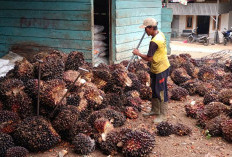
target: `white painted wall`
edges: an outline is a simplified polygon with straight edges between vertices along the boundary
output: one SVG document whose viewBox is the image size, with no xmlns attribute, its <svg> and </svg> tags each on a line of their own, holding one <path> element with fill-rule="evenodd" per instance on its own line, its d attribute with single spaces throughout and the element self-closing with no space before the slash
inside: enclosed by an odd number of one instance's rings
<svg viewBox="0 0 232 157">
<path fill-rule="evenodd" d="M 229 28 L 232 27 L 232 11 L 230 11 L 229 14 L 229 25 L 228 26 Z M 232 3 L 231 2 L 231 4 L 232 4 Z"/>
<path fill-rule="evenodd" d="M 229 23 L 228 25 L 229 19 L 229 15 L 228 13 L 226 14 L 222 14 L 221 17 L 221 21 L 219 29 L 220 27 L 219 31 L 218 29 L 219 37 L 220 42 L 223 42 L 223 36 L 221 32 L 222 30 L 223 32 L 224 28 L 228 29 L 228 27 Z M 213 21 L 215 21 L 211 18 L 210 19 L 210 23 L 209 36 L 212 40 L 213 38 L 214 40 L 215 30 L 213 30 Z"/>
<path fill-rule="evenodd" d="M 221 32 L 224 28 L 228 29 L 228 28 L 232 27 L 232 10 L 230 13 L 224 14 L 221 15 L 221 21 L 219 33 L 219 37 L 221 42 L 223 41 L 223 36 Z M 184 15 L 180 15 L 179 18 L 179 25 L 175 24 L 176 25 L 172 25 L 172 31 L 176 31 L 178 36 L 181 36 L 182 31 L 186 29 L 186 16 Z M 210 16 L 210 21 L 209 36 L 213 42 L 215 30 L 212 30 L 213 24 L 213 20 Z M 193 16 L 193 29 L 197 27 L 197 16 Z M 172 21 L 175 23 L 176 23 L 176 21 Z M 175 20 L 175 18 L 172 19 Z"/>
<path fill-rule="evenodd" d="M 179 28 L 179 16 L 178 15 L 174 15 L 173 18 L 171 25 L 172 31 L 172 32 L 176 32 L 178 36 Z"/>
<path fill-rule="evenodd" d="M 176 21 L 173 21 L 174 24 L 172 26 L 172 31 L 176 31 L 178 36 L 182 36 L 181 35 L 184 29 L 185 31 L 186 29 L 186 17 L 185 15 L 181 15 L 179 16 L 179 20 L 178 22 L 177 20 L 177 18 L 173 18 L 173 20 L 176 20 Z M 193 16 L 193 27 L 192 29 L 188 29 L 191 30 L 193 29 L 196 28 L 196 16 Z M 177 25 L 177 21 L 178 23 Z"/>
</svg>

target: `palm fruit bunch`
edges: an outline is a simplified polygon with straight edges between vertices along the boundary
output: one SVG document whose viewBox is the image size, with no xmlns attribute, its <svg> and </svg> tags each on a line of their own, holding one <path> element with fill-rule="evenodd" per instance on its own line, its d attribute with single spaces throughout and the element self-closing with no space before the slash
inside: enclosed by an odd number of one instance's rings
<svg viewBox="0 0 232 157">
<path fill-rule="evenodd" d="M 232 72 L 232 61 L 228 60 L 226 60 L 224 70 L 227 72 Z"/>
<path fill-rule="evenodd" d="M 175 87 L 177 88 L 173 88 L 171 92 L 171 99 L 176 100 L 182 101 L 186 99 L 186 98 L 189 94 L 189 92 L 185 89 L 181 87 Z"/>
<path fill-rule="evenodd" d="M 205 107 L 203 111 L 206 116 L 211 119 L 223 113 L 228 113 L 229 111 L 229 107 L 220 102 L 212 102 L 207 105 Z"/>
<path fill-rule="evenodd" d="M 53 80 L 52 80 L 44 82 L 44 84 L 41 88 L 40 98 L 41 102 L 42 105 L 48 107 L 53 108 L 57 106 L 58 105 L 61 105 L 66 103 L 66 99 L 65 97 L 61 103 L 62 104 L 59 104 L 60 101 L 67 91 L 65 82 L 63 80 L 55 79 Z"/>
<path fill-rule="evenodd" d="M 203 81 L 214 80 L 216 76 L 216 74 L 213 68 L 205 66 L 201 68 L 200 69 L 198 74 L 198 78 Z"/>
<path fill-rule="evenodd" d="M 174 83 L 178 85 L 187 81 L 191 79 L 191 77 L 189 76 L 184 68 L 177 68 L 176 70 L 175 68 L 171 74 L 171 78 L 174 82 Z"/>
<path fill-rule="evenodd" d="M 131 63 L 128 69 L 128 71 L 132 72 L 136 73 L 134 72 L 143 71 L 149 71 L 150 68 L 147 64 L 147 62 L 141 59 L 137 60 L 135 62 Z M 128 64 L 124 65 L 126 64 L 122 64 L 126 67 Z"/>
<path fill-rule="evenodd" d="M 74 150 L 77 154 L 86 155 L 90 154 L 91 153 L 95 150 L 95 141 L 92 139 L 87 135 L 80 133 L 76 135 L 72 142 L 74 146 Z"/>
<path fill-rule="evenodd" d="M 218 98 L 218 91 L 214 90 L 213 90 L 209 92 L 204 95 L 203 103 L 206 105 L 212 102 L 216 102 L 219 101 Z"/>
<path fill-rule="evenodd" d="M 138 116 L 139 112 L 136 108 L 130 106 L 126 106 L 124 113 L 126 116 L 127 117 L 131 119 L 137 119 L 139 115 Z"/>
<path fill-rule="evenodd" d="M 158 124 L 156 128 L 157 128 L 157 134 L 160 136 L 168 136 L 174 133 L 174 129 L 175 129 L 173 124 L 172 124 L 168 122 L 162 122 Z"/>
<path fill-rule="evenodd" d="M 48 150 L 59 143 L 61 140 L 60 136 L 59 136 L 50 123 L 44 118 L 40 116 L 35 116 L 33 117 L 29 117 L 25 119 L 20 123 L 17 126 L 17 127 L 13 133 L 13 137 L 15 141 L 19 145 L 24 147 L 32 151 L 38 152 L 39 151 L 44 151 Z"/>
<path fill-rule="evenodd" d="M 154 149 L 155 143 L 155 139 L 154 134 L 153 134 L 148 131 L 144 129 L 133 130 L 129 131 L 128 131 L 122 139 L 123 146 L 122 147 L 122 152 L 124 156 L 137 157 L 147 156 L 150 152 L 151 154 L 153 147 Z"/>
<path fill-rule="evenodd" d="M 7 151 L 7 149 L 8 149 L 15 146 L 13 139 L 10 135 L 0 132 L 0 156 L 3 157 L 4 157 Z"/>
<path fill-rule="evenodd" d="M 93 69 L 92 65 L 88 65 L 91 63 L 86 62 L 79 68 L 83 68 L 87 70 L 89 71 L 87 71 L 80 69 L 78 71 L 81 75 L 83 79 L 87 81 L 87 82 L 91 82 L 93 79 L 93 71 L 92 73 Z"/>
<path fill-rule="evenodd" d="M 224 79 L 222 81 L 222 88 L 232 88 L 232 73 L 227 73 L 229 74 L 224 75 Z"/>
<path fill-rule="evenodd" d="M 177 86 L 172 80 L 169 76 L 167 79 L 167 85 L 168 89 L 173 89 L 174 87 L 178 87 Z"/>
<path fill-rule="evenodd" d="M 7 133 L 12 133 L 14 131 L 17 124 L 20 120 L 19 116 L 15 113 L 10 111 L 2 110 L 4 111 L 0 111 L 0 132 Z"/>
<path fill-rule="evenodd" d="M 79 89 L 82 83 L 82 79 L 79 75 L 81 74 L 77 71 L 73 70 L 68 70 L 64 72 L 63 76 L 63 80 L 64 80 L 66 84 L 66 88 L 71 90 L 69 91 L 71 92 L 78 92 Z M 73 84 L 76 79 L 78 80 L 74 83 L 76 84 Z M 78 79 L 76 78 L 79 77 Z"/>
<path fill-rule="evenodd" d="M 3 104 L 0 100 L 0 111 L 3 110 Z"/>
<path fill-rule="evenodd" d="M 31 97 L 35 104 L 36 101 L 37 103 L 38 93 L 38 83 L 39 83 L 38 79 L 31 79 L 27 80 L 25 83 L 24 81 L 25 88 L 25 92 Z M 40 80 L 40 88 L 43 86 L 44 82 L 43 80 Z"/>
<path fill-rule="evenodd" d="M 71 127 L 68 131 L 68 135 L 67 138 L 69 141 L 73 139 L 77 134 L 81 133 L 87 135 L 91 135 L 93 130 L 91 126 L 86 122 L 78 121 L 76 121 Z"/>
<path fill-rule="evenodd" d="M 196 117 L 197 120 L 196 125 L 204 129 L 206 125 L 206 123 L 211 119 L 205 114 L 204 109 L 203 111 L 199 111 L 197 115 L 197 119 Z"/>
<path fill-rule="evenodd" d="M 65 64 L 65 70 L 76 70 L 76 72 L 79 68 L 80 67 L 85 63 L 83 53 L 81 52 L 75 51 L 73 51 L 69 53 L 67 60 Z"/>
<path fill-rule="evenodd" d="M 27 156 L 29 152 L 26 148 L 19 146 L 14 146 L 16 147 L 12 147 L 8 149 L 7 149 L 5 157 L 27 157 Z"/>
<path fill-rule="evenodd" d="M 191 128 L 190 128 L 187 126 L 183 124 L 178 123 L 178 125 L 177 123 L 174 127 L 174 132 L 176 135 L 183 136 L 191 134 L 192 131 Z"/>
<path fill-rule="evenodd" d="M 213 118 L 207 122 L 206 121 L 206 125 L 205 130 L 209 130 L 208 131 L 211 136 L 221 136 L 222 134 L 222 126 L 221 124 L 225 121 L 229 119 L 226 115 L 222 114 L 220 114 L 220 115 L 214 118 Z"/>
<path fill-rule="evenodd" d="M 119 112 L 109 108 L 104 108 L 106 109 L 103 109 L 100 111 L 104 113 L 104 117 L 107 118 L 111 123 L 112 121 L 113 126 L 115 127 L 119 127 L 125 124 L 126 120 L 126 118 L 123 113 Z"/>
<path fill-rule="evenodd" d="M 94 122 L 94 127 L 101 136 L 102 140 L 105 141 L 106 139 L 107 134 L 113 130 L 114 130 L 114 128 L 112 124 L 108 119 L 104 118 L 98 118 L 100 119 L 96 119 Z"/>
<path fill-rule="evenodd" d="M 24 118 L 33 114 L 33 112 L 32 99 L 26 94 L 24 90 L 25 86 L 24 86 L 23 82 L 17 79 L 6 79 L 0 83 L 0 95 L 3 102 L 3 109 L 9 110 L 14 112 L 18 113 L 21 118 Z"/>
<path fill-rule="evenodd" d="M 97 110 L 99 111 L 95 111 L 91 113 L 87 119 L 87 121 L 90 125 L 94 127 L 94 124 L 95 120 L 100 118 L 104 118 L 104 112 L 101 111 L 103 110 Z"/>
<path fill-rule="evenodd" d="M 112 72 L 113 80 L 112 79 L 113 83 L 114 84 L 120 87 L 127 87 L 125 86 L 131 87 L 132 85 L 132 80 L 129 78 L 127 73 L 126 70 L 118 69 L 117 69 Z"/>
<path fill-rule="evenodd" d="M 227 105 L 231 105 L 232 103 L 232 89 L 224 89 L 219 92 L 218 97 L 219 101 Z"/>
<path fill-rule="evenodd" d="M 189 61 L 180 66 L 182 67 L 186 70 L 187 74 L 193 78 L 197 78 L 198 76 L 199 68 L 194 66 L 194 64 Z"/>
<path fill-rule="evenodd" d="M 106 136 L 106 138 L 104 139 L 97 134 L 94 135 L 95 140 L 99 147 L 103 152 L 104 154 L 109 155 L 116 155 L 117 153 L 122 151 L 122 148 L 123 144 L 122 140 L 126 133 L 130 132 L 132 130 L 127 128 L 126 128 L 122 128 L 116 131 L 117 130 L 114 130 L 110 131 Z"/>
<path fill-rule="evenodd" d="M 128 68 L 128 71 L 131 72 L 135 73 L 136 69 L 134 65 L 134 62 L 131 62 Z M 129 63 L 129 60 L 124 60 L 119 63 L 125 67 L 127 67 Z"/>
<path fill-rule="evenodd" d="M 114 83 L 113 77 L 111 80 L 109 80 L 103 90 L 104 90 L 105 93 L 114 93 L 120 95 L 122 92 L 123 94 L 123 88 L 119 86 L 118 86 L 115 84 Z"/>
<path fill-rule="evenodd" d="M 125 66 L 122 64 L 111 64 L 113 65 L 109 65 L 109 70 L 112 71 L 117 70 L 118 69 L 123 71 L 127 71 Z"/>
<path fill-rule="evenodd" d="M 223 79 L 226 74 L 226 73 L 223 68 L 215 68 L 215 78 L 218 80 L 223 80 Z"/>
<path fill-rule="evenodd" d="M 139 111 L 141 111 L 142 110 L 141 105 L 142 105 L 142 101 L 140 97 L 127 97 L 127 101 L 126 106 L 130 106 L 138 110 Z"/>
<path fill-rule="evenodd" d="M 84 97 L 87 101 L 89 106 L 89 108 L 96 110 L 98 110 L 106 107 L 104 103 L 103 102 L 104 97 L 105 93 L 96 87 L 90 86 L 84 86 L 82 89 L 83 94 L 84 92 Z"/>
<path fill-rule="evenodd" d="M 213 86 L 212 87 L 211 91 L 215 89 L 217 91 L 223 90 L 222 89 L 222 85 L 221 81 L 217 80 L 212 80 L 207 82 L 209 83 Z"/>
<path fill-rule="evenodd" d="M 39 65 L 40 63 L 41 71 L 41 79 L 44 80 L 58 79 L 62 79 L 62 76 L 65 69 L 65 64 L 60 53 L 53 52 L 49 54 L 46 54 L 40 58 L 38 59 L 42 61 L 42 63 L 37 62 L 33 64 L 35 65 L 34 66 L 36 78 L 38 78 L 39 70 Z"/>
<path fill-rule="evenodd" d="M 132 98 L 136 97 L 140 97 L 140 93 L 136 90 L 132 90 L 127 92 L 124 94 L 128 97 L 132 97 Z"/>
<path fill-rule="evenodd" d="M 179 85 L 181 86 L 181 87 L 186 89 L 187 91 L 188 89 L 189 95 L 191 95 L 191 96 L 196 94 L 196 89 L 197 91 L 196 86 L 198 80 L 194 79 L 196 80 L 189 80 Z"/>
<path fill-rule="evenodd" d="M 217 59 L 213 58 L 214 59 L 210 58 L 201 58 L 202 64 L 202 66 L 209 66 L 207 67 L 217 64 Z"/>
<path fill-rule="evenodd" d="M 172 55 L 168 57 L 169 59 L 170 65 L 171 63 L 170 70 L 170 75 L 173 71 L 174 70 L 181 67 L 182 64 L 186 62 L 184 59 L 179 56 L 175 55 Z"/>
<path fill-rule="evenodd" d="M 109 106 L 110 106 L 116 110 L 120 111 L 124 110 L 124 106 L 126 103 L 126 96 L 123 94 L 119 95 L 115 93 L 107 93 L 106 95 L 103 103 Z"/>
<path fill-rule="evenodd" d="M 26 80 L 34 78 L 35 74 L 34 76 L 34 69 L 33 65 L 24 58 L 23 59 L 22 61 L 17 61 L 15 64 L 15 66 L 13 70 L 14 72 L 14 77 L 19 79 L 23 81 L 27 81 Z"/>
<path fill-rule="evenodd" d="M 52 121 L 52 125 L 55 129 L 55 130 L 61 134 L 64 132 L 67 132 L 74 124 L 78 119 L 79 118 L 79 114 L 78 110 L 76 106 L 68 105 L 66 106 L 62 106 L 59 110 L 57 115 L 56 115 Z"/>
<path fill-rule="evenodd" d="M 94 124 L 95 120 L 101 118 L 105 118 L 109 120 L 114 126 L 114 127 L 118 127 L 124 125 L 124 124 L 126 120 L 126 119 L 123 113 L 119 112 L 109 108 L 104 108 L 106 109 L 103 109 L 96 111 L 93 112 L 89 115 L 88 120 L 87 120 L 90 125 L 94 126 Z"/>
<path fill-rule="evenodd" d="M 92 82 L 100 89 L 104 89 L 104 88 L 109 80 L 111 79 L 111 74 L 109 68 L 104 66 L 103 65 L 101 66 L 101 65 L 99 66 L 93 70 L 93 78 Z M 101 67 L 103 66 L 103 68 Z"/>
<path fill-rule="evenodd" d="M 121 142 L 122 136 L 121 137 L 120 132 L 113 130 L 114 131 L 109 132 L 106 137 L 105 140 L 101 140 L 101 139 L 97 141 L 99 144 L 99 146 L 103 153 L 107 155 L 115 155 L 117 154 L 119 150 L 118 143 Z"/>
<path fill-rule="evenodd" d="M 128 75 L 129 77 L 132 81 L 132 86 L 128 87 L 130 86 L 126 86 L 124 90 L 126 92 L 133 90 L 141 91 L 140 90 L 142 84 L 140 80 L 138 78 L 136 74 L 129 72 Z"/>
<path fill-rule="evenodd" d="M 196 93 L 200 95 L 200 96 L 204 96 L 204 95 L 212 90 L 214 90 L 214 88 L 212 84 L 207 82 L 204 82 L 204 83 L 201 81 L 199 81 L 196 85 Z"/>
<path fill-rule="evenodd" d="M 223 137 L 226 141 L 231 142 L 232 142 L 232 119 L 231 119 L 224 121 L 221 123 L 222 127 L 222 131 Z"/>
<path fill-rule="evenodd" d="M 198 113 L 204 110 L 204 104 L 203 104 L 199 102 L 192 101 L 190 104 L 187 104 L 185 105 L 185 109 L 187 117 L 195 118 L 196 120 Z"/>
<path fill-rule="evenodd" d="M 146 86 L 150 86 L 151 82 L 150 74 L 148 72 L 144 71 L 138 71 L 136 74 L 138 78 L 138 79 L 141 83 L 142 84 Z"/>
<path fill-rule="evenodd" d="M 151 100 L 152 96 L 152 91 L 151 87 L 145 86 L 146 85 L 141 85 L 140 91 L 140 95 L 141 99 L 146 100 Z"/>
<path fill-rule="evenodd" d="M 82 120 L 86 119 L 91 111 L 88 107 L 88 102 L 84 97 L 77 94 L 74 94 L 70 95 L 67 99 L 67 105 L 71 105 L 76 106 L 79 113 L 79 119 Z"/>
<path fill-rule="evenodd" d="M 187 53 L 186 53 L 179 54 L 180 57 L 186 60 L 187 60 L 191 59 L 191 55 Z"/>
</svg>

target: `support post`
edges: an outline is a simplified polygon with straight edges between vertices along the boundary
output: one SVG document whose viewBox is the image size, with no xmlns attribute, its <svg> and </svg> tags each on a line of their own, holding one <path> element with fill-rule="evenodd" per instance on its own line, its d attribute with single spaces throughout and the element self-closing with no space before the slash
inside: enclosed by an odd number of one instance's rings
<svg viewBox="0 0 232 157">
<path fill-rule="evenodd" d="M 216 26 L 215 31 L 214 42 L 215 44 L 219 43 L 219 39 L 218 30 L 218 23 L 219 9 L 219 0 L 217 0 L 217 7 L 216 20 L 216 24 L 215 28 Z"/>
</svg>

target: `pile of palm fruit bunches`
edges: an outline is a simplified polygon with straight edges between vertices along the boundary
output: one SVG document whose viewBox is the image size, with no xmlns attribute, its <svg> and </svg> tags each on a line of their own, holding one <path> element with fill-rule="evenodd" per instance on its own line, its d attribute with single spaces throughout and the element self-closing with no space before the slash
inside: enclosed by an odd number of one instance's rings
<svg viewBox="0 0 232 157">
<path fill-rule="evenodd" d="M 132 63 L 127 70 L 128 61 L 123 61 L 119 64 L 110 65 L 100 64 L 96 67 L 84 60 L 83 53 L 75 51 L 68 54 L 54 50 L 49 53 L 40 53 L 36 55 L 29 61 L 25 59 L 21 61 L 16 62 L 14 69 L 10 70 L 5 77 L 0 78 L 0 156 L 12 157 L 16 155 L 24 157 L 29 152 L 36 152 L 49 150 L 57 145 L 62 141 L 68 141 L 73 146 L 74 150 L 77 154 L 88 155 L 96 149 L 101 150 L 103 154 L 112 155 L 120 153 L 124 156 L 133 157 L 145 156 L 152 152 L 155 145 L 155 133 L 148 128 L 139 128 L 133 129 L 124 126 L 127 118 L 132 119 L 137 119 L 142 109 L 142 104 L 146 101 L 150 101 L 151 97 L 149 66 L 140 59 Z M 184 100 L 187 95 L 199 94 L 200 96 L 204 96 L 204 103 L 199 103 L 186 105 L 186 112 L 188 116 L 198 119 L 198 123 L 203 127 L 209 130 L 210 134 L 215 135 L 222 135 L 228 141 L 232 141 L 232 120 L 230 120 L 230 107 L 232 95 L 232 76 L 231 78 L 232 63 L 220 64 L 211 60 L 193 60 L 189 54 L 184 54 L 177 56 L 171 55 L 169 58 L 172 66 L 168 83 L 170 94 L 170 98 L 176 100 Z M 165 136 L 174 133 L 178 135 L 185 135 L 191 132 L 189 128 L 181 124 L 173 125 L 166 122 L 161 122 L 157 127 L 158 135 Z M 38 87 L 40 85 L 40 99 L 39 117 L 37 113 Z M 38 80 L 39 70 L 41 68 L 41 81 Z M 81 68 L 87 69 L 88 71 L 81 70 Z M 42 61 L 40 64 L 38 60 Z"/>
</svg>

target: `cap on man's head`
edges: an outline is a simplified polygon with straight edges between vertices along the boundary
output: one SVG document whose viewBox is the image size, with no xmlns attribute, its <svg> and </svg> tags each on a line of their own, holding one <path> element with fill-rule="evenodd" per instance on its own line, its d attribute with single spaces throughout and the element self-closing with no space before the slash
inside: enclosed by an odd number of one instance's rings
<svg viewBox="0 0 232 157">
<path fill-rule="evenodd" d="M 157 21 L 153 18 L 146 18 L 143 23 L 144 24 L 140 26 L 140 28 L 144 28 L 148 26 L 157 26 Z"/>
</svg>

